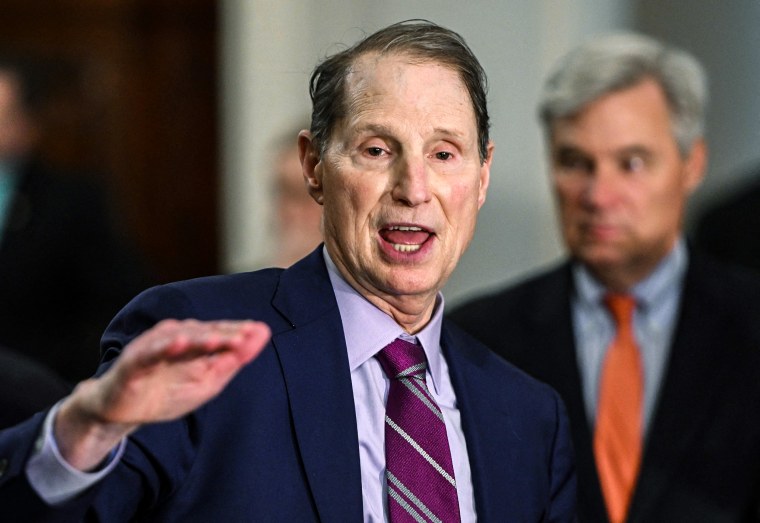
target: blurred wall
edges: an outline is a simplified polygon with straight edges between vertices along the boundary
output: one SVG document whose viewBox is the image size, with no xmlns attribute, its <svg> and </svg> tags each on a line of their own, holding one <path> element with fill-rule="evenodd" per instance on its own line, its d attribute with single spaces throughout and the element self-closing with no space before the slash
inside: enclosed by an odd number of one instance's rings
<svg viewBox="0 0 760 523">
<path fill-rule="evenodd" d="M 266 148 L 272 135 L 281 132 L 310 110 L 307 86 L 311 70 L 319 59 L 390 23 L 411 18 L 425 18 L 455 30 L 464 36 L 486 69 L 490 83 L 489 103 L 492 122 L 492 137 L 496 145 L 489 198 L 481 212 L 476 236 L 445 291 L 449 305 L 471 294 L 522 275 L 555 259 L 561 252 L 543 158 L 543 144 L 535 109 L 541 81 L 554 60 L 587 35 L 630 26 L 630 3 L 623 0 L 479 0 L 471 2 L 444 0 L 390 0 L 379 4 L 365 0 L 346 2 L 324 0 L 311 2 L 246 0 L 227 0 L 222 3 L 221 19 L 222 49 L 222 146 L 223 172 L 222 237 L 223 267 L 229 271 L 248 269 L 272 248 L 267 234 L 269 157 Z"/>
<path fill-rule="evenodd" d="M 717 2 L 710 0 L 639 0 L 635 5 L 634 24 L 640 30 L 684 48 L 694 54 L 705 66 L 710 82 L 710 103 L 707 115 L 707 134 L 710 156 L 707 178 L 693 199 L 689 218 L 694 218 L 705 206 L 748 181 L 747 176 L 757 173 L 757 166 L 760 162 L 760 48 L 760 0 L 732 0 L 728 2 Z"/>
</svg>

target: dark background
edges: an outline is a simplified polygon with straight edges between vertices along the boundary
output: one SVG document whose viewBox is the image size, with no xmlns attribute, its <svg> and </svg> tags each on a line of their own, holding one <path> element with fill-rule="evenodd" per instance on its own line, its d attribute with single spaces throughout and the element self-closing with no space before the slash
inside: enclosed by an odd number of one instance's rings
<svg viewBox="0 0 760 523">
<path fill-rule="evenodd" d="M 0 20 L 0 53 L 28 59 L 45 77 L 48 99 L 42 110 L 43 124 L 42 153 L 50 163 L 85 176 L 97 177 L 107 190 L 119 225 L 126 231 L 160 282 L 219 272 L 218 209 L 217 46 L 218 12 L 215 0 L 4 0 Z"/>
</svg>

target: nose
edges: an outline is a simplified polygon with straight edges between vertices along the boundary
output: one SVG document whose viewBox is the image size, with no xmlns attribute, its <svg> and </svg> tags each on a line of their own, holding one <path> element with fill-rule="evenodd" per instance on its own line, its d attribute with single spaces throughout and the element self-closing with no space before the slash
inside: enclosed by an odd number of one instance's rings
<svg viewBox="0 0 760 523">
<path fill-rule="evenodd" d="M 392 196 L 395 201 L 399 201 L 409 206 L 415 206 L 431 200 L 430 171 L 423 160 L 407 159 L 403 162 L 400 162 L 394 174 Z"/>
<path fill-rule="evenodd" d="M 586 178 L 586 184 L 584 192 L 584 201 L 587 205 L 598 208 L 607 207 L 617 199 L 619 194 L 620 188 L 619 180 L 613 169 L 599 166 L 591 175 Z"/>
</svg>

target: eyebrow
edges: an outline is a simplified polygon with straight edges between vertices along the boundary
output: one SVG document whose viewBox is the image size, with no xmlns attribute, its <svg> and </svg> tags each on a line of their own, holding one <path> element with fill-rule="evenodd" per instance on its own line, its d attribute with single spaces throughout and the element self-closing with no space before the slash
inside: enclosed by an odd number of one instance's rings
<svg viewBox="0 0 760 523">
<path fill-rule="evenodd" d="M 653 151 L 648 146 L 637 144 L 624 146 L 613 151 L 614 156 L 629 155 L 634 154 L 649 157 L 654 155 Z M 553 156 L 567 155 L 572 154 L 582 156 L 592 156 L 585 149 L 574 144 L 563 143 L 553 146 Z"/>
<path fill-rule="evenodd" d="M 570 155 L 582 156 L 587 157 L 591 155 L 584 150 L 584 149 L 573 144 L 558 144 L 560 145 L 553 146 L 551 150 L 552 152 L 552 157 L 560 157 Z"/>
<path fill-rule="evenodd" d="M 616 150 L 616 155 L 638 155 L 646 157 L 651 157 L 654 155 L 653 151 L 649 148 L 645 146 L 641 145 L 633 145 L 631 146 L 624 147 L 617 151 Z"/>
<path fill-rule="evenodd" d="M 458 130 L 446 128 L 437 127 L 433 129 L 435 133 L 447 136 L 450 136 L 459 140 L 462 140 L 466 138 L 467 134 Z"/>
<path fill-rule="evenodd" d="M 363 134 L 369 133 L 376 134 L 384 136 L 389 136 L 393 134 L 390 128 L 382 124 L 368 123 L 356 128 L 352 131 L 352 135 L 357 136 Z"/>
</svg>

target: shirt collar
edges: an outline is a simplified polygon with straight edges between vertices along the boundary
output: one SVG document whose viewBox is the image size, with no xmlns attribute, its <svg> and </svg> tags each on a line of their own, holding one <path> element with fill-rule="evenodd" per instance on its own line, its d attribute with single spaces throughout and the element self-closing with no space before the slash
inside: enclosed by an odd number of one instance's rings
<svg viewBox="0 0 760 523">
<path fill-rule="evenodd" d="M 440 348 L 440 339 L 444 305 L 443 295 L 439 292 L 436 298 L 436 302 L 432 317 L 426 326 L 415 335 L 409 335 L 387 314 L 375 306 L 352 287 L 341 275 L 328 253 L 326 247 L 323 247 L 323 254 L 340 312 L 346 343 L 350 368 L 352 372 L 371 358 L 380 350 L 398 337 L 402 337 L 410 341 L 417 340 L 422 346 L 428 362 L 428 369 L 433 381 L 433 386 L 437 388 L 442 381 L 443 363 Z"/>
<path fill-rule="evenodd" d="M 664 295 L 678 288 L 682 283 L 688 261 L 688 252 L 683 239 L 679 237 L 674 247 L 668 255 L 660 261 L 652 273 L 635 285 L 630 292 L 636 298 L 637 306 L 645 309 L 656 306 Z M 598 305 L 607 291 L 603 285 L 595 279 L 585 266 L 576 262 L 573 266 L 573 277 L 575 285 L 576 296 L 581 303 L 588 306 Z"/>
</svg>

